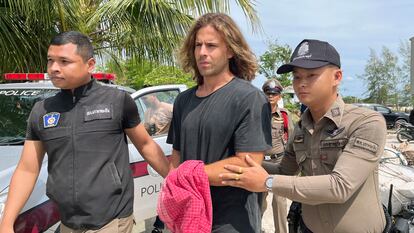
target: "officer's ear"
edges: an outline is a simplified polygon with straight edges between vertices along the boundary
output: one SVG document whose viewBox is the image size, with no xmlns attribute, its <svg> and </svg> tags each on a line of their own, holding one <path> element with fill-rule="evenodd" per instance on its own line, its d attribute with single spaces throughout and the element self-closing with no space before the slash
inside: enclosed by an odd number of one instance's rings
<svg viewBox="0 0 414 233">
<path fill-rule="evenodd" d="M 88 67 L 88 71 L 89 73 L 93 73 L 93 72 L 95 68 L 96 60 L 94 58 L 90 58 L 87 62 Z"/>
<path fill-rule="evenodd" d="M 337 86 L 339 85 L 342 79 L 342 70 L 339 68 L 335 68 L 334 71 L 334 85 Z"/>
</svg>

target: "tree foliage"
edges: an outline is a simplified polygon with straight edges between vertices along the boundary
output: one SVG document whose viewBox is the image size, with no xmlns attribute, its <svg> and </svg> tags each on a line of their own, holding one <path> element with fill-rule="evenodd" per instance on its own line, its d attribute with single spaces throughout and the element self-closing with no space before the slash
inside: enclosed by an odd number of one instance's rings
<svg viewBox="0 0 414 233">
<path fill-rule="evenodd" d="M 98 69 L 104 72 L 115 73 L 117 77 L 116 83 L 122 85 L 129 86 L 137 90 L 147 86 L 163 85 L 168 84 L 184 84 L 188 87 L 194 86 L 196 83 L 192 78 L 190 74 L 186 74 L 179 68 L 175 66 L 171 65 L 163 65 L 156 62 L 148 61 L 137 61 L 134 59 L 129 59 L 117 64 L 113 61 L 108 63 L 103 67 L 99 67 Z"/>
<path fill-rule="evenodd" d="M 291 77 L 290 73 L 280 75 L 276 73 L 277 69 L 282 65 L 289 62 L 292 51 L 288 44 L 282 45 L 278 44 L 277 39 L 268 43 L 268 47 L 266 51 L 260 56 L 259 61 L 259 73 L 264 75 L 267 79 L 274 78 L 279 80 L 284 87 L 291 85 Z"/>
<path fill-rule="evenodd" d="M 344 96 L 343 98 L 342 96 L 343 101 L 348 104 L 356 103 L 360 102 L 360 99 L 358 97 L 352 96 Z"/>
<path fill-rule="evenodd" d="M 196 17 L 207 12 L 229 12 L 229 0 L 218 1 L 214 0 L 179 0 L 175 1 L 163 0 L 0 0 L 0 52 L 3 57 L 0 67 L 0 73 L 9 72 L 45 72 L 47 47 L 51 38 L 62 31 L 76 30 L 86 34 L 91 38 L 96 49 L 97 55 L 104 59 L 134 58 L 142 60 L 149 60 L 163 63 L 172 64 L 174 50 Z M 253 28 L 260 28 L 258 18 L 254 8 L 255 0 L 236 0 L 238 4 L 250 21 Z"/>
<path fill-rule="evenodd" d="M 365 67 L 365 74 L 358 76 L 358 77 L 364 80 L 367 86 L 368 101 L 383 104 L 385 105 L 390 104 L 394 104 L 398 106 L 399 102 L 399 92 L 401 89 L 400 80 L 401 80 L 400 76 L 401 70 L 398 63 L 398 56 L 391 52 L 386 46 L 382 48 L 381 56 L 378 56 L 375 51 L 371 48 L 369 59 Z"/>
<path fill-rule="evenodd" d="M 184 84 L 188 87 L 192 87 L 192 86 L 196 85 L 196 83 L 193 79 L 190 74 L 186 74 L 180 69 L 176 67 L 172 66 L 167 66 L 163 65 L 153 69 L 153 70 L 144 77 L 144 86 L 151 86 L 167 84 Z"/>
<path fill-rule="evenodd" d="M 410 44 L 407 40 L 406 42 L 401 42 L 399 48 L 399 54 L 401 58 L 401 74 L 400 72 L 401 78 L 401 96 L 400 101 L 401 105 L 406 106 L 412 106 L 414 101 L 413 100 L 411 92 L 410 74 L 411 60 L 411 48 Z"/>
<path fill-rule="evenodd" d="M 259 57 L 259 73 L 263 75 L 268 79 L 272 78 L 276 78 L 285 88 L 292 85 L 292 79 L 290 73 L 282 74 L 277 74 L 277 70 L 280 66 L 289 62 L 292 51 L 289 45 L 285 44 L 286 45 L 280 45 L 276 39 L 272 41 L 268 42 L 268 46 L 266 51 Z M 293 101 L 293 96 L 289 95 L 283 95 L 284 103 L 284 107 L 291 112 L 299 112 L 299 104 L 294 102 Z"/>
</svg>

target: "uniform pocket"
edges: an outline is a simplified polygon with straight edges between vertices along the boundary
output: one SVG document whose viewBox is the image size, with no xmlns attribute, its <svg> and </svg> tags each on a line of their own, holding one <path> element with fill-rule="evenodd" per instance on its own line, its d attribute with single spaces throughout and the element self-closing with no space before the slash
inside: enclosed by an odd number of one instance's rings
<svg viewBox="0 0 414 233">
<path fill-rule="evenodd" d="M 320 157 L 321 163 L 323 167 L 324 171 L 324 174 L 331 173 L 335 166 L 339 156 L 340 156 L 342 152 L 342 148 L 323 148 L 325 149 L 321 149 Z"/>
<path fill-rule="evenodd" d="M 346 145 L 348 143 L 348 139 L 346 138 L 337 138 L 339 139 L 322 140 L 320 143 L 320 160 L 323 167 L 324 173 L 322 174 L 326 174 L 329 173 L 333 170 L 335 166 L 339 156 L 342 154 L 343 149 Z"/>
<path fill-rule="evenodd" d="M 47 141 L 61 138 L 65 137 L 69 135 L 70 128 L 66 127 L 60 127 L 58 128 L 50 128 L 39 131 L 42 142 L 43 141 Z"/>
<path fill-rule="evenodd" d="M 293 147 L 295 154 L 296 157 L 296 161 L 298 165 L 300 172 L 304 171 L 305 169 L 305 162 L 307 158 L 307 151 L 304 143 L 302 142 L 300 143 L 293 143 Z"/>
<path fill-rule="evenodd" d="M 121 180 L 119 175 L 118 170 L 113 162 L 110 162 L 108 165 L 109 171 L 112 177 L 112 180 L 114 184 L 115 189 L 115 193 L 116 193 L 120 192 L 122 187 Z"/>
<path fill-rule="evenodd" d="M 60 127 L 58 128 L 50 128 L 39 131 L 40 140 L 44 143 L 43 144 L 48 156 L 49 171 L 54 168 L 56 160 L 62 159 L 66 154 L 71 153 L 68 145 L 71 141 L 70 133 L 71 134 L 71 127 Z"/>
<path fill-rule="evenodd" d="M 296 156 L 296 160 L 298 164 L 300 164 L 304 162 L 306 160 L 307 154 L 306 148 L 304 143 L 293 143 L 293 148 Z"/>
</svg>

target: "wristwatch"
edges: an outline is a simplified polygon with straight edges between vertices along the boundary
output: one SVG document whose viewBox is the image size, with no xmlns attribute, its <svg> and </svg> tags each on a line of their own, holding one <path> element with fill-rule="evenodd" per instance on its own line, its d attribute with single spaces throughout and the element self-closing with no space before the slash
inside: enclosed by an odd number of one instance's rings
<svg viewBox="0 0 414 233">
<path fill-rule="evenodd" d="M 265 185 L 266 189 L 270 192 L 272 191 L 273 183 L 273 178 L 275 177 L 271 176 L 268 176 L 270 177 L 267 177 L 265 181 Z"/>
</svg>

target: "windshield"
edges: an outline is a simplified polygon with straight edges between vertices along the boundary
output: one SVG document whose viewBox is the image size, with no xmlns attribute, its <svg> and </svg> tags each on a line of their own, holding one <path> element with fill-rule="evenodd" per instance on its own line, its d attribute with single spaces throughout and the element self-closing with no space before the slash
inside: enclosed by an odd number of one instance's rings
<svg viewBox="0 0 414 233">
<path fill-rule="evenodd" d="M 38 101 L 53 95 L 59 90 L 56 89 L 0 89 L 0 146 L 5 145 L 15 145 L 22 144 L 24 141 L 26 132 L 27 120 L 34 104 Z"/>
</svg>

